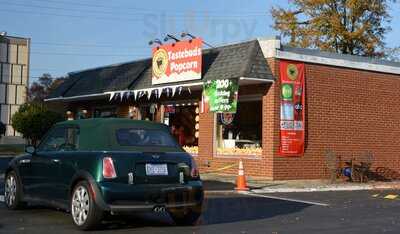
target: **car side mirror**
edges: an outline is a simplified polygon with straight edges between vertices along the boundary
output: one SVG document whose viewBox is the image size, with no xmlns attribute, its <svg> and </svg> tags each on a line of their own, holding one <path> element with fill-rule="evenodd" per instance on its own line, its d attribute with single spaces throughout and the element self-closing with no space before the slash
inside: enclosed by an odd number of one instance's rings
<svg viewBox="0 0 400 234">
<path fill-rule="evenodd" d="M 36 151 L 35 147 L 33 146 L 28 146 L 25 148 L 25 152 L 30 154 L 34 154 Z"/>
</svg>

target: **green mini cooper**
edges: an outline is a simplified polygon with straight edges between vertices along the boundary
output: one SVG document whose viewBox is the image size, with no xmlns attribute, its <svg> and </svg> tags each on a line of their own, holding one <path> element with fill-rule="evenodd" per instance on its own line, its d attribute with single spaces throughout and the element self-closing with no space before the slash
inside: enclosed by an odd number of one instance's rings
<svg viewBox="0 0 400 234">
<path fill-rule="evenodd" d="M 137 121 L 126 119 L 109 118 L 111 119 L 95 119 L 68 121 L 56 124 L 47 134 L 37 148 L 27 147 L 25 155 L 14 158 L 10 163 L 5 175 L 5 203 L 9 209 L 18 209 L 29 203 L 40 203 L 70 211 L 73 222 L 78 228 L 85 230 L 97 228 L 106 213 L 113 214 L 128 212 L 150 211 L 159 212 L 168 212 L 176 223 L 180 225 L 186 225 L 195 224 L 201 213 L 203 198 L 203 188 L 196 164 L 192 157 L 179 146 L 171 135 L 167 126 L 147 121 Z"/>
</svg>

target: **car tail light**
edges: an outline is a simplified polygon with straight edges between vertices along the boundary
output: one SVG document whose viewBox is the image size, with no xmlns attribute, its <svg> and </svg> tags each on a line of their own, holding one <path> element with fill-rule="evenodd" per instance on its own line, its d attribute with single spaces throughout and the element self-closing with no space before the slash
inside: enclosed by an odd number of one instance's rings
<svg viewBox="0 0 400 234">
<path fill-rule="evenodd" d="M 104 157 L 103 160 L 103 177 L 107 179 L 112 179 L 117 177 L 113 161 L 111 157 Z"/>
<path fill-rule="evenodd" d="M 192 157 L 191 162 L 191 177 L 194 178 L 198 178 L 199 176 L 199 171 L 196 163 L 194 159 Z"/>
</svg>

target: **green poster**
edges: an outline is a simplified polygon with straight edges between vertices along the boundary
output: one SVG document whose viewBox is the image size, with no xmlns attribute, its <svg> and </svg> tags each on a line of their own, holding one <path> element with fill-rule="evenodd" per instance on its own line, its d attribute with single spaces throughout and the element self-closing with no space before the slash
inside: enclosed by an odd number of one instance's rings
<svg viewBox="0 0 400 234">
<path fill-rule="evenodd" d="M 224 79 L 222 80 L 213 80 L 205 82 L 203 86 L 203 95 L 204 101 L 203 99 L 204 104 L 208 107 L 209 111 L 219 113 L 236 113 L 237 108 L 238 90 L 238 79 Z"/>
</svg>

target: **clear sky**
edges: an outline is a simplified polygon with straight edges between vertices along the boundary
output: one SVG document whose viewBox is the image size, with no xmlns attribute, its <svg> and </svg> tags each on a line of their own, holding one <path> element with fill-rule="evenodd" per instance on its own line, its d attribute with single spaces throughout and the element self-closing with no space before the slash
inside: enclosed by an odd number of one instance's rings
<svg viewBox="0 0 400 234">
<path fill-rule="evenodd" d="M 151 56 L 148 41 L 155 38 L 163 39 L 167 32 L 178 36 L 183 31 L 187 31 L 197 36 L 201 36 L 205 41 L 213 45 L 218 45 L 261 37 L 270 37 L 278 34 L 271 28 L 272 20 L 269 11 L 272 6 L 287 6 L 291 2 L 287 0 L 225 0 L 172 0 L 166 1 L 156 0 L 150 1 L 126 0 L 0 0 L 0 31 L 7 31 L 8 35 L 32 38 L 31 57 L 31 81 L 43 73 L 49 73 L 54 76 L 60 76 L 72 71 L 129 61 Z M 400 46 L 400 5 L 392 5 L 391 13 L 393 17 L 391 25 L 393 29 L 387 36 L 386 42 L 390 46 Z"/>
</svg>

